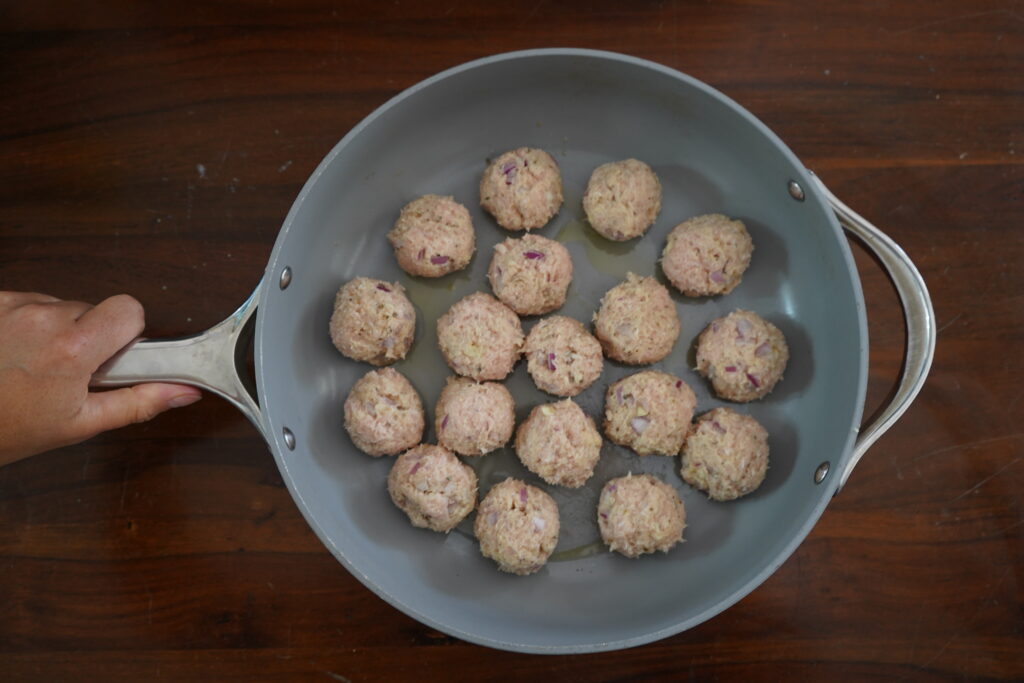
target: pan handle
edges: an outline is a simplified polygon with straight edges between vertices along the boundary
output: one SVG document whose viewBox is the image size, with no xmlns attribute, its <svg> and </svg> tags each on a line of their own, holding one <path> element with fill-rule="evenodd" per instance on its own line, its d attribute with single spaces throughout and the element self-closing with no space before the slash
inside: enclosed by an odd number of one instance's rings
<svg viewBox="0 0 1024 683">
<path fill-rule="evenodd" d="M 248 418 L 262 435 L 266 437 L 254 381 L 246 368 L 246 353 L 253 334 L 257 304 L 263 285 L 262 280 L 250 296 L 231 316 L 203 332 L 186 337 L 163 339 L 140 339 L 128 345 L 100 367 L 92 377 L 89 385 L 96 387 L 115 387 L 155 381 L 192 385 L 219 395 L 236 407 Z"/>
<path fill-rule="evenodd" d="M 837 492 L 844 486 L 853 470 L 865 453 L 898 419 L 908 408 L 925 383 L 934 355 L 937 335 L 933 305 L 924 279 L 903 249 L 884 233 L 855 212 L 828 190 L 819 178 L 811 171 L 811 176 L 820 192 L 828 201 L 843 228 L 858 237 L 880 260 L 897 290 L 905 316 L 907 337 L 902 372 L 895 394 L 872 423 L 862 428 L 855 443 L 852 456 L 840 476 Z"/>
</svg>

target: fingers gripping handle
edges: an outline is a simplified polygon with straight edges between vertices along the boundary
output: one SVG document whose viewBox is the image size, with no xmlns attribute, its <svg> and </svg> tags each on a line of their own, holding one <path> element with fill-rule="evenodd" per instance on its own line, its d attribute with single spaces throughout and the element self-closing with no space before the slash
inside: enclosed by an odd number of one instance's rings
<svg viewBox="0 0 1024 683">
<path fill-rule="evenodd" d="M 212 392 L 226 399 L 245 414 L 262 434 L 264 430 L 254 383 L 245 368 L 245 353 L 252 334 L 261 284 L 244 303 L 228 318 L 207 330 L 193 336 L 171 339 L 140 340 L 130 344 L 101 366 L 93 376 L 90 383 L 94 387 L 111 387 L 158 381 L 192 385 Z"/>
<path fill-rule="evenodd" d="M 862 429 L 855 443 L 852 457 L 841 475 L 839 489 L 845 484 L 854 468 L 867 450 L 893 425 L 912 403 L 925 383 L 933 359 L 936 342 L 936 329 L 934 311 L 927 287 L 921 274 L 901 247 L 876 227 L 852 210 L 827 189 L 820 179 L 812 172 L 811 176 L 822 194 L 829 202 L 843 228 L 860 238 L 875 254 L 883 264 L 897 291 L 905 315 L 907 336 L 904 364 L 897 391 L 889 403 L 872 423 Z"/>
</svg>

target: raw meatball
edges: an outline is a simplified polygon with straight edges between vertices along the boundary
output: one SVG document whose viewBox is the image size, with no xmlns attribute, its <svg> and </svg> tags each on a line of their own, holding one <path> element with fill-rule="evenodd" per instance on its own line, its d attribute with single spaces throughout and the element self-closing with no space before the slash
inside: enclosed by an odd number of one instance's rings
<svg viewBox="0 0 1024 683">
<path fill-rule="evenodd" d="M 569 252 L 562 244 L 542 236 L 529 234 L 520 239 L 508 239 L 494 247 L 494 254 L 488 270 L 488 278 L 496 296 L 519 315 L 538 315 L 558 309 L 564 304 L 568 287 L 572 279 L 573 267 Z"/>
<path fill-rule="evenodd" d="M 716 394 L 725 399 L 740 402 L 748 402 L 766 396 L 781 378 L 789 358 L 789 351 L 782 332 L 774 325 L 750 311 L 738 310 L 725 317 L 714 320 L 699 336 L 696 355 L 697 371 L 709 379 Z"/>
<path fill-rule="evenodd" d="M 674 455 L 680 451 L 689 428 L 696 402 L 695 394 L 684 381 L 670 374 L 658 371 L 643 371 L 626 377 L 608 387 L 605 399 L 604 432 L 609 439 L 618 444 L 630 448 L 641 456 L 653 454 Z"/>
<path fill-rule="evenodd" d="M 478 383 L 463 377 L 449 378 L 439 397 L 435 412 L 435 428 L 440 444 L 462 455 L 475 456 L 486 454 L 506 444 L 512 436 L 515 423 L 514 400 L 506 386 L 493 382 Z"/>
<path fill-rule="evenodd" d="M 681 541 L 685 523 L 685 511 L 683 503 L 673 487 L 648 474 L 634 476 L 630 475 L 610 480 L 601 491 L 598 506 L 598 523 L 603 541 L 614 551 L 631 558 L 657 551 L 665 552 Z"/>
<path fill-rule="evenodd" d="M 390 283 L 366 277 L 357 277 L 341 287 L 336 296 L 333 313 L 330 322 L 330 332 L 333 343 L 345 356 L 377 366 L 387 365 L 405 357 L 413 341 L 415 330 L 415 311 L 400 283 Z"/>
<path fill-rule="evenodd" d="M 740 282 L 743 274 L 749 265 L 753 249 L 752 240 L 743 223 L 720 214 L 711 214 L 692 218 L 676 226 L 669 235 L 667 244 L 662 254 L 662 269 L 672 284 L 686 296 L 706 296 L 730 293 Z"/>
<path fill-rule="evenodd" d="M 560 524 L 557 505 L 549 495 L 540 489 L 513 478 L 508 478 L 492 488 L 480 504 L 473 530 L 479 541 L 482 554 L 498 563 L 499 569 L 513 574 L 526 575 L 538 571 L 546 562 L 557 544 Z"/>
<path fill-rule="evenodd" d="M 403 208 L 397 221 L 387 237 L 394 249 L 399 266 L 410 275 L 428 277 L 438 277 L 464 268 L 468 265 L 475 250 L 475 235 L 470 215 L 467 209 L 450 196 L 445 197 L 429 194 L 412 201 Z"/>
<path fill-rule="evenodd" d="M 410 448 L 420 442 L 425 424 L 424 413 L 420 398 L 410 382 L 400 373 L 391 367 L 370 371 L 354 384 L 344 404 L 345 427 L 356 447 L 372 456 L 393 455 Z"/>
<path fill-rule="evenodd" d="M 534 229 L 542 227 L 557 213 L 563 200 L 561 176 L 556 161 L 544 150 L 523 147 L 504 153 L 492 162 L 483 173 L 480 184 L 481 206 L 494 216 L 499 225 L 511 231 Z"/>
<path fill-rule="evenodd" d="M 472 469 L 459 461 L 451 451 L 443 447 L 429 444 L 422 444 L 398 456 L 388 476 L 388 490 L 394 503 L 407 514 L 413 525 L 443 532 L 450 531 L 473 510 L 476 501 L 477 479 Z"/>
<path fill-rule="evenodd" d="M 595 333 L 608 357 L 631 365 L 643 365 L 657 362 L 669 354 L 680 332 L 680 322 L 673 302 L 667 289 L 652 277 L 639 277 L 632 273 L 627 273 L 627 280 L 609 290 L 602 299 L 600 308 L 594 317 Z"/>
<path fill-rule="evenodd" d="M 752 417 L 736 413 L 731 408 L 721 407 L 713 410 L 700 417 L 692 426 L 682 453 L 681 464 L 681 477 L 689 484 L 708 493 L 710 498 L 720 501 L 732 500 L 752 492 L 763 482 L 768 466 L 769 451 L 767 431 Z"/>
<path fill-rule="evenodd" d="M 661 207 L 661 186 L 656 174 L 646 163 L 633 159 L 603 164 L 593 171 L 583 198 L 583 206 L 589 223 L 600 234 L 610 240 L 624 241 L 643 235 L 656 219 Z"/>
<path fill-rule="evenodd" d="M 569 398 L 556 403 L 536 406 L 517 431 L 515 447 L 518 457 L 526 467 L 550 484 L 576 488 L 582 486 L 591 475 L 599 459 L 602 439 L 591 418 L 585 414 L 579 406 Z"/>
<path fill-rule="evenodd" d="M 532 329 L 526 339 L 525 350 L 528 371 L 539 389 L 558 396 L 575 396 L 591 385 L 601 374 L 603 367 L 603 356 L 600 344 L 578 320 L 563 316 L 552 316 L 538 322 Z"/>
<path fill-rule="evenodd" d="M 518 316 L 510 309 L 492 296 L 485 293 L 478 292 L 469 295 L 453 305 L 437 322 L 437 332 L 440 349 L 448 365 L 457 373 L 479 381 L 490 380 L 501 380 L 509 374 L 522 352 L 524 336 Z"/>
</svg>

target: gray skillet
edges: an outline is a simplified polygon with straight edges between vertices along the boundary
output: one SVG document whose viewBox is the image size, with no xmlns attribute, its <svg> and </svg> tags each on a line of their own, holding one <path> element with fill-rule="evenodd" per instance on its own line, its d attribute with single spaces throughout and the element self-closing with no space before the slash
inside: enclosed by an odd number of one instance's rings
<svg viewBox="0 0 1024 683">
<path fill-rule="evenodd" d="M 741 107 L 703 83 L 663 66 L 623 55 L 585 50 L 549 49 L 499 55 L 453 68 L 408 89 L 379 108 L 345 136 L 311 175 L 284 222 L 260 286 L 238 311 L 213 329 L 185 339 L 137 342 L 96 375 L 95 384 L 112 385 L 155 379 L 180 380 L 212 390 L 239 406 L 266 439 L 294 499 L 317 536 L 350 572 L 386 601 L 422 622 L 461 639 L 503 649 L 547 653 L 611 650 L 651 642 L 699 624 L 736 602 L 766 579 L 803 540 L 867 447 L 907 409 L 927 375 L 934 347 L 934 318 L 924 282 L 900 248 L 833 197 L 772 132 Z M 596 473 L 584 490 L 571 491 L 542 484 L 507 450 L 470 461 L 480 476 L 481 494 L 508 475 L 524 478 L 550 491 L 560 506 L 563 530 L 553 560 L 536 576 L 505 576 L 479 554 L 469 520 L 447 536 L 413 528 L 388 498 L 384 485 L 391 459 L 372 459 L 356 450 L 342 428 L 341 407 L 349 388 L 369 367 L 341 357 L 326 333 L 334 294 L 342 282 L 359 275 L 402 281 L 418 311 L 417 338 L 409 357 L 394 366 L 413 381 L 432 417 L 432 407 L 449 372 L 437 350 L 434 322 L 451 304 L 472 291 L 489 291 L 484 276 L 493 245 L 508 235 L 478 208 L 477 183 L 488 158 L 519 146 L 537 146 L 552 153 L 562 170 L 566 202 L 557 217 L 538 233 L 566 243 L 576 267 L 564 313 L 588 323 L 603 293 L 630 272 L 663 278 L 656 263 L 669 229 L 689 216 L 717 211 L 744 220 L 755 242 L 753 261 L 741 285 L 729 296 L 691 300 L 675 296 L 683 332 L 672 354 L 655 366 L 683 377 L 697 393 L 699 413 L 722 404 L 693 371 L 692 342 L 710 320 L 737 308 L 754 310 L 783 329 L 792 353 L 787 375 L 768 398 L 738 408 L 755 416 L 770 431 L 771 467 L 758 491 L 733 503 L 715 503 L 680 481 L 677 458 L 637 456 L 606 441 Z M 595 517 L 596 493 L 607 479 L 629 472 L 652 472 L 677 488 L 688 510 L 687 541 L 667 554 L 630 560 L 608 553 L 600 544 Z M 893 402 L 871 427 L 860 430 L 867 372 L 866 320 L 860 284 L 840 223 L 878 253 L 900 291 L 908 326 L 908 353 L 901 385 Z M 402 274 L 384 237 L 404 203 L 425 193 L 450 194 L 471 209 L 479 248 L 468 270 L 429 282 Z M 631 157 L 649 162 L 662 180 L 665 201 L 657 222 L 644 238 L 623 245 L 604 241 L 582 222 L 581 196 L 590 173 L 598 164 Z M 535 390 L 522 363 L 508 380 L 520 420 L 535 404 L 554 399 Z M 632 370 L 609 362 L 601 379 L 577 400 L 600 423 L 604 388 Z M 254 334 L 255 382 L 244 371 L 245 343 Z"/>
</svg>

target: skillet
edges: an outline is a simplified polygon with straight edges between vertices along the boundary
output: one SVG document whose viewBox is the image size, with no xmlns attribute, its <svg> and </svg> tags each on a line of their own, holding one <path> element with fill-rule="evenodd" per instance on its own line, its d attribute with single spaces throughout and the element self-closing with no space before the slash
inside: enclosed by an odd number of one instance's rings
<svg viewBox="0 0 1024 683">
<path fill-rule="evenodd" d="M 523 652 L 570 653 L 618 649 L 657 640 L 705 621 L 751 592 L 785 561 L 807 534 L 868 447 L 905 411 L 925 381 L 934 350 L 935 324 L 927 288 L 913 264 L 895 243 L 835 198 L 764 125 L 736 103 L 708 86 L 673 69 L 625 55 L 577 49 L 544 49 L 498 55 L 450 69 L 400 93 L 351 130 L 315 169 L 286 217 L 260 284 L 238 311 L 212 329 L 184 339 L 136 341 L 97 373 L 93 384 L 109 386 L 152 380 L 185 382 L 211 390 L 237 405 L 263 435 L 299 508 L 316 534 L 347 570 L 387 602 L 426 624 L 469 642 Z M 559 214 L 539 232 L 568 246 L 576 268 L 568 300 L 559 312 L 588 323 L 604 293 L 631 272 L 663 278 L 656 262 L 671 227 L 690 216 L 717 211 L 744 220 L 756 246 L 751 266 L 737 290 L 724 297 L 687 299 L 674 293 L 683 331 L 671 355 L 653 367 L 679 375 L 696 391 L 699 413 L 723 404 L 693 370 L 693 341 L 708 322 L 737 308 L 754 310 L 784 331 L 792 353 L 786 376 L 766 399 L 737 407 L 757 418 L 770 432 L 771 466 L 761 489 L 733 503 L 715 503 L 680 481 L 677 458 L 637 456 L 606 441 L 595 475 L 581 491 L 544 485 L 521 466 L 510 448 L 473 460 L 482 494 L 507 476 L 521 477 L 550 491 L 559 506 L 563 529 L 552 561 L 539 573 L 525 578 L 504 575 L 479 554 L 469 519 L 447 536 L 413 528 L 386 496 L 385 482 L 391 458 L 371 459 L 355 449 L 342 428 L 341 408 L 350 386 L 370 368 L 338 355 L 326 332 L 334 295 L 341 283 L 360 275 L 402 282 L 418 312 L 416 340 L 408 357 L 395 365 L 417 387 L 432 423 L 432 407 L 449 372 L 437 348 L 434 322 L 453 302 L 474 291 L 489 291 L 484 276 L 493 245 L 509 235 L 478 207 L 477 183 L 488 159 L 517 146 L 541 147 L 554 155 L 563 175 L 565 202 Z M 595 516 L 597 494 L 605 480 L 628 473 L 651 472 L 676 487 L 687 509 L 686 542 L 669 553 L 629 561 L 601 547 Z M 892 401 L 872 424 L 861 430 L 868 352 L 864 300 L 842 227 L 854 234 L 876 253 L 895 283 L 907 318 L 907 352 L 900 384 Z M 467 270 L 435 280 L 412 279 L 399 270 L 384 236 L 405 203 L 424 193 L 451 195 L 470 209 L 477 235 L 477 253 Z M 658 173 L 665 194 L 659 219 L 644 238 L 623 244 L 606 242 L 585 225 L 580 201 L 590 173 L 598 164 L 631 157 L 645 160 Z M 607 361 L 602 378 L 575 400 L 600 423 L 605 386 L 636 370 Z M 554 399 L 534 388 L 521 362 L 508 381 L 520 421 L 534 405 Z M 249 339 L 253 342 L 255 378 L 245 368 Z"/>
</svg>

